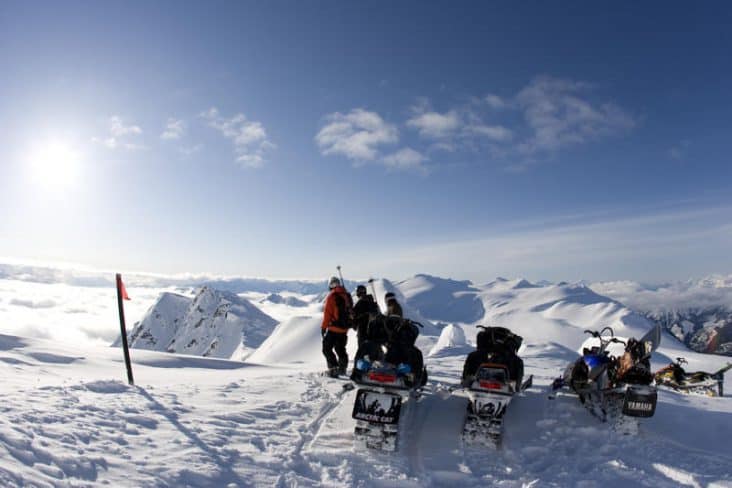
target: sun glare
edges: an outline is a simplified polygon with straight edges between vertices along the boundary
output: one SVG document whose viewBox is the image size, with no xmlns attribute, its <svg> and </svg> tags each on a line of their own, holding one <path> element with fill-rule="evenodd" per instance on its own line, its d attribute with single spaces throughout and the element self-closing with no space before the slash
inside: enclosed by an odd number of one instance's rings
<svg viewBox="0 0 732 488">
<path fill-rule="evenodd" d="M 67 187 L 76 182 L 79 176 L 80 154 L 69 144 L 63 141 L 52 140 L 38 145 L 31 152 L 29 160 L 30 168 L 32 172 L 32 178 L 37 182 L 47 187 Z"/>
</svg>

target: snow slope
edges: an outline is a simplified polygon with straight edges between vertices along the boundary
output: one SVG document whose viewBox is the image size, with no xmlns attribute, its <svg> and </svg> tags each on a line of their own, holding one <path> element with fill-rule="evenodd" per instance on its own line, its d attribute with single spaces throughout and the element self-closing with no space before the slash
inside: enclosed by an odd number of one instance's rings
<svg viewBox="0 0 732 488">
<path fill-rule="evenodd" d="M 351 412 L 355 393 L 342 391 L 342 382 L 320 377 L 324 361 L 320 353 L 318 305 L 286 309 L 284 304 L 270 304 L 281 323 L 246 363 L 134 349 L 132 355 L 137 386 L 126 386 L 121 352 L 118 348 L 64 345 L 55 342 L 0 334 L 0 371 L 5 379 L 0 386 L 0 486 L 362 486 L 618 486 L 732 486 L 732 399 L 688 396 L 662 390 L 656 415 L 644 422 L 638 436 L 619 437 L 588 414 L 573 396 L 559 395 L 554 401 L 546 398 L 550 381 L 572 360 L 585 337 L 584 328 L 614 327 L 620 336 L 637 336 L 651 326 L 647 320 L 614 301 L 581 286 L 561 285 L 535 286 L 517 279 L 476 286 L 473 292 L 485 310 L 479 322 L 453 322 L 430 339 L 431 349 L 423 348 L 431 382 L 422 400 L 406 405 L 403 420 L 406 431 L 397 453 L 390 455 L 353 449 Z M 508 326 L 524 337 L 523 355 L 527 374 L 535 374 L 535 386 L 514 400 L 506 417 L 506 436 L 500 451 L 463 447 L 459 437 L 467 400 L 458 392 L 446 396 L 444 387 L 457 384 L 465 355 L 475 338 L 476 324 Z M 717 370 L 726 358 L 694 353 L 666 335 L 652 362 L 655 369 L 683 351 L 693 369 Z M 729 374 L 724 385 L 732 392 Z"/>
</svg>

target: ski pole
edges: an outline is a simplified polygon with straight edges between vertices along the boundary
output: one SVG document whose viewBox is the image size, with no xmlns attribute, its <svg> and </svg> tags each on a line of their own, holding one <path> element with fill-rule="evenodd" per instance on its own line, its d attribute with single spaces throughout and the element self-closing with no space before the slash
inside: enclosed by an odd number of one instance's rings
<svg viewBox="0 0 732 488">
<path fill-rule="evenodd" d="M 380 307 L 376 293 L 375 289 L 374 280 L 373 278 L 369 278 L 368 282 L 371 286 L 373 296 L 379 310 L 379 313 L 382 313 Z"/>
<path fill-rule="evenodd" d="M 343 287 L 347 292 L 347 290 L 343 276 L 341 270 L 341 266 L 337 264 L 337 268 L 340 280 Z"/>
</svg>

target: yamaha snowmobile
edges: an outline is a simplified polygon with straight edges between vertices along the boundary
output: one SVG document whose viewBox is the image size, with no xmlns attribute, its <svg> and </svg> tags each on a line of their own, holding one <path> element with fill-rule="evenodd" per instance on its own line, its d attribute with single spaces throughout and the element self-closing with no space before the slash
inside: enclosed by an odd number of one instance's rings
<svg viewBox="0 0 732 488">
<path fill-rule="evenodd" d="M 477 326 L 482 329 L 476 340 L 478 349 L 469 355 L 464 366 L 462 386 L 468 397 L 468 409 L 463 429 L 462 438 L 465 443 L 497 447 L 501 444 L 503 433 L 503 419 L 509 404 L 515 394 L 530 387 L 533 379 L 532 375 L 523 383 L 523 363 L 516 354 L 522 343 L 522 338 L 505 328 Z"/>
<path fill-rule="evenodd" d="M 654 374 L 654 378 L 657 385 L 666 387 L 684 393 L 698 394 L 710 396 L 723 396 L 723 391 L 724 373 L 728 370 L 732 368 L 732 362 L 714 373 L 710 373 L 702 371 L 690 372 L 685 371 L 682 365 L 687 363 L 686 358 L 679 357 L 673 362 L 658 371 Z"/>
<path fill-rule="evenodd" d="M 629 434 L 637 431 L 638 425 L 637 418 L 646 418 L 654 415 L 657 401 L 657 393 L 650 368 L 650 356 L 660 343 L 661 333 L 660 326 L 655 326 L 640 340 L 631 339 L 623 340 L 615 336 L 611 327 L 605 327 L 600 332 L 585 330 L 595 339 L 586 341 L 581 357 L 566 368 L 562 377 L 556 379 L 553 384 L 554 391 L 566 385 L 578 395 L 581 403 L 595 416 L 604 422 L 612 421 L 616 430 Z M 614 344 L 622 346 L 619 350 Z"/>
</svg>

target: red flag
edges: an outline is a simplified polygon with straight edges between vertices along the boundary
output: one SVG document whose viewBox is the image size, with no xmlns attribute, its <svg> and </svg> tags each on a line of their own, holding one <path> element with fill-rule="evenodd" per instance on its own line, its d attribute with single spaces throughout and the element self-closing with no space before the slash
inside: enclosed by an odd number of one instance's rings
<svg viewBox="0 0 732 488">
<path fill-rule="evenodd" d="M 120 289 L 122 298 L 125 300 L 131 300 L 128 295 L 124 284 L 120 276 L 119 281 Z"/>
</svg>

